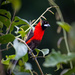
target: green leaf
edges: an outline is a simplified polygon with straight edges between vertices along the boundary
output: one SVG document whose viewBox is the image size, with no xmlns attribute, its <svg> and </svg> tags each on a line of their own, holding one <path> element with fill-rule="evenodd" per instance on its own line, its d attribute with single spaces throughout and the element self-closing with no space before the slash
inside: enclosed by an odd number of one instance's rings
<svg viewBox="0 0 75 75">
<path fill-rule="evenodd" d="M 0 20 L 0 34 L 3 30 L 2 31 L 3 25 L 3 24 Z"/>
<path fill-rule="evenodd" d="M 0 20 L 0 29 L 4 28 L 3 27 L 3 24 Z"/>
<path fill-rule="evenodd" d="M 23 28 L 24 31 L 28 29 L 29 27 L 29 25 L 23 25 L 19 28 Z M 27 34 L 29 31 L 26 32 L 26 33 Z"/>
<path fill-rule="evenodd" d="M 62 75 L 73 75 L 71 74 L 75 75 L 75 67 L 73 69 L 69 69 L 65 74 Z"/>
<path fill-rule="evenodd" d="M 20 33 L 23 39 L 24 36 L 25 38 L 25 31 L 21 31 L 17 32 Z"/>
<path fill-rule="evenodd" d="M 4 9 L 0 9 L 0 15 L 2 15 L 9 19 L 11 19 L 11 13 L 8 11 Z"/>
<path fill-rule="evenodd" d="M 14 10 L 18 11 L 21 7 L 21 0 L 5 0 L 7 1 L 3 1 L 1 5 L 6 5 L 4 4 L 12 3 L 12 6 Z"/>
<path fill-rule="evenodd" d="M 21 68 L 23 65 L 23 61 L 21 60 L 20 59 L 18 63 Z"/>
<path fill-rule="evenodd" d="M 11 16 L 10 12 L 5 10 L 6 9 L 0 9 L 0 21 L 4 23 L 3 24 L 7 27 L 9 27 L 11 20 Z"/>
<path fill-rule="evenodd" d="M 37 57 L 40 51 L 41 53 L 42 51 L 43 56 L 47 55 L 49 53 L 49 49 L 42 49 L 42 50 L 35 48 L 36 53 L 37 51 Z"/>
<path fill-rule="evenodd" d="M 1 62 L 2 64 L 9 65 L 10 60 L 13 59 L 14 59 L 15 55 L 8 55 L 10 56 L 6 56 L 6 60 L 2 59 Z"/>
<path fill-rule="evenodd" d="M 23 28 L 24 31 L 29 28 L 29 25 L 23 25 L 19 28 Z"/>
<path fill-rule="evenodd" d="M 71 27 L 68 23 L 64 22 L 58 22 L 60 21 L 56 22 L 59 26 L 60 26 L 65 30 L 68 32 L 70 31 Z"/>
<path fill-rule="evenodd" d="M 9 1 L 3 1 L 1 5 L 4 5 L 12 2 Z"/>
<path fill-rule="evenodd" d="M 11 21 L 5 17 L 4 16 L 0 16 L 0 21 L 4 23 L 3 24 L 7 27 L 9 27 Z"/>
<path fill-rule="evenodd" d="M 60 64 L 63 63 L 67 63 L 67 62 L 72 60 L 75 59 L 75 53 L 70 53 L 69 55 L 63 54 L 59 53 L 61 52 L 55 52 L 57 51 L 53 50 L 52 51 L 47 57 L 46 55 L 45 62 L 44 61 L 43 66 L 48 67 L 53 67 L 60 63 Z"/>
<path fill-rule="evenodd" d="M 43 56 L 47 55 L 49 53 L 49 49 L 42 49 L 41 51 L 43 54 Z"/>
<path fill-rule="evenodd" d="M 17 16 L 15 16 L 13 24 L 16 26 L 19 25 L 23 24 L 21 25 L 29 25 L 29 22 L 28 21 L 21 18 Z"/>
<path fill-rule="evenodd" d="M 60 68 L 63 69 L 62 65 L 59 63 L 57 65 L 57 69 L 54 71 L 58 71 Z"/>
<path fill-rule="evenodd" d="M 21 7 L 21 0 L 11 0 L 12 6 L 14 10 L 18 11 Z"/>
<path fill-rule="evenodd" d="M 35 49 L 36 53 L 37 51 L 37 57 L 38 55 L 41 50 L 36 48 Z"/>
<path fill-rule="evenodd" d="M 28 52 L 26 55 L 22 57 L 23 62 L 27 62 L 28 60 Z"/>
<path fill-rule="evenodd" d="M 19 60 L 19 59 L 27 54 L 28 49 L 26 45 L 20 42 L 19 43 L 17 39 L 15 39 L 13 43 L 13 45 L 15 49 L 16 53 L 15 60 Z"/>
<path fill-rule="evenodd" d="M 20 25 L 24 25 L 28 27 L 29 27 L 29 25 L 28 21 L 20 18 L 21 17 L 15 16 L 14 21 L 13 21 L 11 26 L 10 31 L 13 31 L 14 26 Z"/>
<path fill-rule="evenodd" d="M 3 44 L 10 42 L 11 42 L 15 39 L 14 35 L 10 34 L 5 34 L 7 35 L 0 36 L 0 43 Z"/>
</svg>

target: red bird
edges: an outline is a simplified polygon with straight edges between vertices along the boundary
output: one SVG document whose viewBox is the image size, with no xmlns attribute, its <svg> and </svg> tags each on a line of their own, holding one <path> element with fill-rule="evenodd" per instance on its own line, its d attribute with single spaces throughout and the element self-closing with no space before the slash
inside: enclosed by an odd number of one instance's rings
<svg viewBox="0 0 75 75">
<path fill-rule="evenodd" d="M 33 50 L 38 46 L 42 39 L 44 34 L 45 29 L 50 26 L 48 22 L 46 21 L 41 21 L 43 22 L 39 22 L 35 27 L 35 30 L 33 32 L 32 28 L 28 34 L 28 36 L 25 42 L 27 43 L 27 44 L 31 49 L 32 50 Z M 17 64 L 17 60 L 12 60 L 11 62 L 13 63 L 11 64 L 15 66 Z M 10 68 L 8 68 L 8 74 L 11 75 L 12 71 L 12 69 Z M 12 65 L 12 67 L 13 67 L 13 66 Z"/>
<path fill-rule="evenodd" d="M 26 41 L 26 42 L 31 49 L 34 50 L 34 48 L 36 48 L 38 46 L 42 39 L 44 34 L 45 29 L 50 26 L 48 22 L 46 21 L 41 21 L 43 22 L 39 22 L 35 27 L 34 33 L 33 30 L 30 30 L 28 37 Z"/>
</svg>

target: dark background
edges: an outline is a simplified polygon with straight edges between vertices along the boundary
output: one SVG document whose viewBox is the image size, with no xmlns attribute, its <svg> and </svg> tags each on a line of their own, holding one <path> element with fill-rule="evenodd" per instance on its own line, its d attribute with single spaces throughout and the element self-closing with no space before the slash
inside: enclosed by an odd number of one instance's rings
<svg viewBox="0 0 75 75">
<path fill-rule="evenodd" d="M 51 27 L 47 29 L 46 30 L 42 41 L 38 48 L 41 49 L 45 48 L 49 48 L 51 53 L 51 49 L 54 48 L 55 50 L 59 50 L 63 53 L 67 53 L 66 50 L 64 41 L 62 41 L 60 49 L 57 48 L 57 42 L 60 37 L 63 36 L 62 31 L 59 35 L 57 32 L 58 25 L 56 23 L 55 14 L 54 15 L 49 12 L 47 12 L 44 16 L 46 17 L 48 22 L 50 23 Z M 18 16 L 29 21 L 32 20 L 36 19 L 49 7 L 50 7 L 48 0 L 22 0 L 22 6 L 20 10 L 18 11 L 20 12 L 17 12 L 16 16 Z M 65 22 L 68 22 L 70 24 L 75 21 L 75 0 L 55 0 L 56 3 L 60 8 L 64 18 Z M 56 66 L 55 68 L 44 68 L 42 65 L 44 61 L 44 59 L 38 59 L 39 62 L 42 67 L 44 73 L 51 73 L 53 75 L 59 75 L 61 70 L 57 71 L 53 71 L 56 70 Z M 13 49 L 10 49 L 10 50 L 2 52 L 4 58 L 6 55 L 13 54 L 14 54 L 14 53 Z M 6 5 L 0 7 L 3 8 L 7 10 L 9 10 L 13 15 L 13 11 L 10 5 L 10 4 Z M 30 60 L 30 63 L 32 63 L 33 67 L 34 70 L 39 72 L 39 71 L 36 64 L 35 64 L 34 60 Z M 56 11 L 53 7 L 52 10 L 54 13 L 56 13 Z M 70 66 L 66 65 L 68 66 L 64 65 L 64 69 L 66 66 L 66 68 Z M 4 48 L 4 46 L 1 47 Z"/>
</svg>

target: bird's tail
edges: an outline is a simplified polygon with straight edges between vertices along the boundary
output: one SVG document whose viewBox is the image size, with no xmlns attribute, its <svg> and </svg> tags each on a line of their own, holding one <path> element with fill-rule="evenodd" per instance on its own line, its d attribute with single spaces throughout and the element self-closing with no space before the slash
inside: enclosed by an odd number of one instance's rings
<svg viewBox="0 0 75 75">
<path fill-rule="evenodd" d="M 9 64 L 9 66 L 7 70 L 7 73 L 10 75 L 11 75 L 18 61 L 13 59 L 12 59 Z"/>
</svg>

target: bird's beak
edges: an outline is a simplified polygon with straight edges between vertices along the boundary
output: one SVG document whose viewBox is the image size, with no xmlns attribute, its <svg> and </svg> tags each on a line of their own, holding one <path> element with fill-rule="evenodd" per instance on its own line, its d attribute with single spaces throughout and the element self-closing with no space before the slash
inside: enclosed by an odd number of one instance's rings
<svg viewBox="0 0 75 75">
<path fill-rule="evenodd" d="M 44 24 L 45 27 L 50 27 L 50 24 Z"/>
</svg>

